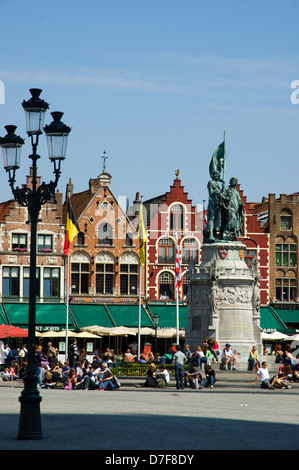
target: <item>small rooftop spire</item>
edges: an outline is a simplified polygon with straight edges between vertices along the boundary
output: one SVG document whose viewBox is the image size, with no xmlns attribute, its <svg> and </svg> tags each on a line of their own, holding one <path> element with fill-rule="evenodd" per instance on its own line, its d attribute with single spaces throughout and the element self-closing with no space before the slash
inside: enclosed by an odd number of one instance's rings
<svg viewBox="0 0 299 470">
<path fill-rule="evenodd" d="M 106 169 L 106 158 L 107 160 L 108 156 L 106 156 L 106 150 L 105 152 L 104 150 L 103 155 L 101 158 L 103 159 L 103 173 Z"/>
</svg>

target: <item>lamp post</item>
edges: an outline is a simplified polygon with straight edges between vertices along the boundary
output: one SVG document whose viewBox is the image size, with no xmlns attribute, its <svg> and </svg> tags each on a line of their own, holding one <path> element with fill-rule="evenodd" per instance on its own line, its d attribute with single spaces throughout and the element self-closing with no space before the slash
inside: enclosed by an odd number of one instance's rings
<svg viewBox="0 0 299 470">
<path fill-rule="evenodd" d="M 4 126 L 8 134 L 0 140 L 4 163 L 4 168 L 8 174 L 8 179 L 14 198 L 20 206 L 27 207 L 31 229 L 30 256 L 30 276 L 29 299 L 28 330 L 28 362 L 26 374 L 24 378 L 24 388 L 19 399 L 21 405 L 17 439 L 24 440 L 43 439 L 42 432 L 40 408 L 41 397 L 38 390 L 37 366 L 35 360 L 35 333 L 36 311 L 36 262 L 37 228 L 39 213 L 43 204 L 51 201 L 55 203 L 55 192 L 61 172 L 60 167 L 61 161 L 65 159 L 68 135 L 71 129 L 60 121 L 63 113 L 57 112 L 52 112 L 53 121 L 50 125 L 43 127 L 45 115 L 49 105 L 39 97 L 42 90 L 35 88 L 29 90 L 32 96 L 29 100 L 22 103 L 25 113 L 27 134 L 31 138 L 32 152 L 29 157 L 32 161 L 32 186 L 24 185 L 20 188 L 15 186 L 15 174 L 20 165 L 20 152 L 25 140 L 15 134 L 16 126 Z M 50 160 L 53 162 L 55 179 L 47 184 L 43 183 L 37 186 L 37 161 L 40 157 L 37 153 L 38 140 L 44 129 L 46 135 Z"/>
<path fill-rule="evenodd" d="M 155 327 L 155 358 L 157 358 L 157 331 L 159 323 L 159 318 L 158 314 L 155 313 L 153 316 L 153 320 Z"/>
</svg>

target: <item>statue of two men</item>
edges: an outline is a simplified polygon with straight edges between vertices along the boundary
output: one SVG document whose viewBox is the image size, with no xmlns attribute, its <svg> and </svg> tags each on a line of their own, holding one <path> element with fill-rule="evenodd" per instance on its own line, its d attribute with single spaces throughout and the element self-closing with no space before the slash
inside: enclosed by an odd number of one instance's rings
<svg viewBox="0 0 299 470">
<path fill-rule="evenodd" d="M 205 242 L 213 242 L 216 240 L 236 240 L 243 232 L 244 205 L 240 197 L 239 192 L 236 187 L 238 183 L 238 179 L 234 177 L 230 179 L 230 185 L 226 187 L 223 179 L 221 179 L 221 165 L 223 168 L 223 159 L 217 158 L 213 156 L 210 166 L 210 173 L 211 179 L 208 184 L 209 200 L 207 214 L 207 233 L 205 233 Z"/>
</svg>

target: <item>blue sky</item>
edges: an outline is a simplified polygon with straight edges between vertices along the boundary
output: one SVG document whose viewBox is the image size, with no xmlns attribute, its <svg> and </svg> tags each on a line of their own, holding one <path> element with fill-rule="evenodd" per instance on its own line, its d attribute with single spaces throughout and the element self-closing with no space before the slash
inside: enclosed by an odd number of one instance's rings
<svg viewBox="0 0 299 470">
<path fill-rule="evenodd" d="M 0 105 L 0 135 L 5 135 L 4 124 L 18 125 L 17 133 L 27 139 L 22 151 L 21 169 L 17 172 L 17 184 L 21 186 L 29 169 L 30 144 L 26 134 L 22 101 L 30 97 L 29 88 L 43 88 L 42 98 L 51 104 L 45 123 L 51 123 L 50 111 L 64 111 L 63 121 L 72 128 L 69 139 L 67 158 L 63 163 L 59 190 L 64 193 L 66 184 L 71 177 L 76 193 L 87 189 L 89 179 L 97 177 L 102 170 L 103 150 L 107 153 L 107 171 L 112 175 L 111 188 L 116 196 L 127 197 L 131 203 L 137 191 L 146 199 L 162 194 L 168 190 L 175 177 L 175 170 L 179 169 L 182 182 L 195 204 L 207 199 L 208 167 L 213 152 L 221 142 L 225 130 L 227 155 L 226 182 L 233 176 L 237 177 L 248 201 L 259 201 L 270 193 L 289 193 L 299 191 L 299 106 L 291 102 L 291 83 L 299 78 L 298 26 L 299 0 L 68 0 L 0 0 L 1 25 L 0 34 L 0 79 L 5 87 L 5 103 Z M 43 135 L 39 149 L 39 173 L 46 182 L 51 178 L 52 172 Z M 11 199 L 11 192 L 3 169 L 0 188 L 0 201 Z"/>
</svg>

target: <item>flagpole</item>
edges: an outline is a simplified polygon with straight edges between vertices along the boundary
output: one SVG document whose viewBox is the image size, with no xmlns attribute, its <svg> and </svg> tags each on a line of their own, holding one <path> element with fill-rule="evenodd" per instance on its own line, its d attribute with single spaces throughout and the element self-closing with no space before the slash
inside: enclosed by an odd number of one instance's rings
<svg viewBox="0 0 299 470">
<path fill-rule="evenodd" d="M 178 289 L 178 285 L 177 284 L 176 291 L 176 314 L 177 318 L 176 333 L 176 343 L 179 344 L 179 304 L 178 297 L 179 293 Z"/>
<path fill-rule="evenodd" d="M 225 184 L 225 177 L 226 163 L 226 159 L 225 142 L 225 132 L 224 130 L 223 143 L 223 160 L 224 158 L 223 165 L 223 187 Z"/>
<path fill-rule="evenodd" d="M 69 247 L 72 242 L 74 237 L 80 232 L 79 226 L 74 213 L 70 200 L 70 195 L 68 192 L 67 205 L 67 215 L 65 236 L 64 247 L 64 256 L 68 255 L 67 256 L 67 270 L 66 293 L 66 330 L 65 353 L 65 360 L 67 360 L 68 350 L 68 325 L 69 303 Z"/>
<path fill-rule="evenodd" d="M 69 303 L 69 254 L 68 252 L 67 259 L 67 273 L 66 292 L 66 332 L 65 351 L 65 361 L 67 361 L 68 351 L 68 321 Z"/>
<path fill-rule="evenodd" d="M 142 282 L 141 284 L 142 270 L 142 262 L 146 262 L 143 258 L 141 261 L 141 252 L 140 250 L 139 261 L 139 301 L 138 322 L 138 354 L 137 358 L 139 362 L 140 361 L 141 349 L 141 288 Z M 139 243 L 141 249 L 141 241 L 142 239 L 142 244 L 144 243 L 144 227 L 143 223 L 142 202 L 142 195 L 141 198 L 140 204 L 139 219 L 139 226 L 138 230 L 139 238 Z M 144 251 L 144 246 L 142 245 L 142 251 L 143 249 Z"/>
<path fill-rule="evenodd" d="M 176 344 L 179 344 L 179 292 L 178 279 L 176 279 Z M 176 234 L 176 250 L 178 250 L 178 242 L 177 231 Z"/>
<path fill-rule="evenodd" d="M 141 329 L 141 283 L 142 267 L 140 261 L 139 263 L 139 306 L 138 325 L 138 343 L 137 341 L 138 347 L 138 361 L 140 361 L 141 345 L 140 339 L 141 339 L 140 331 Z"/>
</svg>

